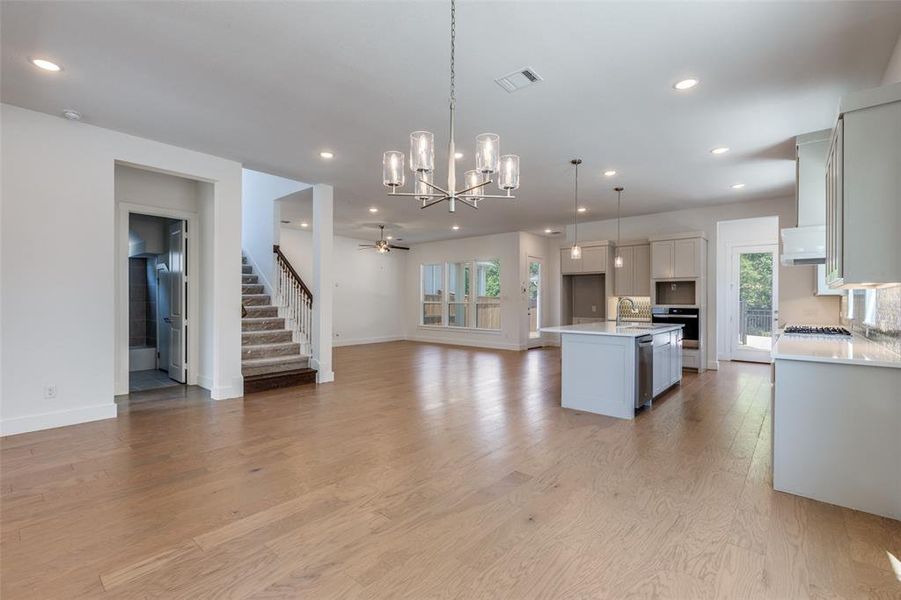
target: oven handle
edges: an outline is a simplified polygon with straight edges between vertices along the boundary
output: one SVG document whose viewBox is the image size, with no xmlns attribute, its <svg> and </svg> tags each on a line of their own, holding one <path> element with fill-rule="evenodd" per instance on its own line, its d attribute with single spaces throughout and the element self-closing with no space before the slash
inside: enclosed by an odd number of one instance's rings
<svg viewBox="0 0 901 600">
<path fill-rule="evenodd" d="M 653 318 L 666 318 L 687 319 L 696 319 L 699 317 L 696 315 L 662 315 L 656 314 L 658 315 L 652 315 Z"/>
</svg>

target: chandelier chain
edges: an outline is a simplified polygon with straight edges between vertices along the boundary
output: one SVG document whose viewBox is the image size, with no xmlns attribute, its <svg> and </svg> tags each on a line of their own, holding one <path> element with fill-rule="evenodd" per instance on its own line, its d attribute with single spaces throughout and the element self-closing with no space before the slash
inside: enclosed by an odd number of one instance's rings
<svg viewBox="0 0 901 600">
<path fill-rule="evenodd" d="M 455 107 L 455 27 L 456 23 L 455 4 L 455 0 L 451 0 L 451 49 L 450 72 L 450 98 L 451 106 Z"/>
</svg>

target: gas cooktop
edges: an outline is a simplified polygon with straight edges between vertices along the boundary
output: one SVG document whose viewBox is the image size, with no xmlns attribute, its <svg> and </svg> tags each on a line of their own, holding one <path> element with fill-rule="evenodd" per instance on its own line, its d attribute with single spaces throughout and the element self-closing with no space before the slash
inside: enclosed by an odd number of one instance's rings
<svg viewBox="0 0 901 600">
<path fill-rule="evenodd" d="M 851 332 L 842 327 L 830 326 L 787 326 L 784 330 L 784 334 L 815 335 L 844 336 L 852 336 Z"/>
</svg>

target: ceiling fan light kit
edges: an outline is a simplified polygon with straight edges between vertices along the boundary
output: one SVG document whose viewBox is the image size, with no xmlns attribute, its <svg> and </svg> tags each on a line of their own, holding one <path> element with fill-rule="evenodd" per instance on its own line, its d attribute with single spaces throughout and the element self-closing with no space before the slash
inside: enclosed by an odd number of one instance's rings
<svg viewBox="0 0 901 600">
<path fill-rule="evenodd" d="M 484 133 L 476 136 L 476 169 L 465 172 L 463 189 L 457 190 L 455 161 L 457 154 L 455 147 L 455 53 L 456 21 L 455 0 L 451 0 L 451 49 L 450 72 L 450 119 L 447 161 L 447 188 L 436 185 L 433 180 L 435 165 L 435 142 L 433 133 L 426 131 L 416 131 L 410 134 L 409 167 L 414 179 L 414 192 L 399 192 L 405 183 L 404 163 L 405 159 L 403 152 L 394 150 L 383 153 L 383 185 L 389 189 L 389 195 L 411 197 L 421 200 L 421 209 L 447 201 L 449 212 L 455 213 L 457 201 L 476 209 L 480 200 L 491 198 L 514 198 L 512 192 L 520 187 L 520 157 L 514 154 L 500 155 L 500 137 L 494 133 Z M 503 194 L 495 195 L 485 193 L 486 186 L 496 181 Z"/>
<path fill-rule="evenodd" d="M 385 254 L 389 252 L 393 249 L 404 250 L 409 250 L 409 247 L 399 246 L 390 243 L 391 235 L 386 239 L 384 235 L 384 225 L 379 225 L 380 237 L 374 244 L 358 244 L 360 250 L 370 248 L 375 249 L 378 253 Z"/>
</svg>

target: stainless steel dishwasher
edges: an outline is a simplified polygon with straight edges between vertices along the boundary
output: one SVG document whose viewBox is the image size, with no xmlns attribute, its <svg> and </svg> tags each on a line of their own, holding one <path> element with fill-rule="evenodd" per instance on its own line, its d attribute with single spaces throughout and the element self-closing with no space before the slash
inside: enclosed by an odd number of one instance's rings
<svg viewBox="0 0 901 600">
<path fill-rule="evenodd" d="M 636 371 L 635 394 L 635 408 L 638 408 L 650 402 L 653 397 L 653 336 L 649 335 L 636 338 Z"/>
</svg>

